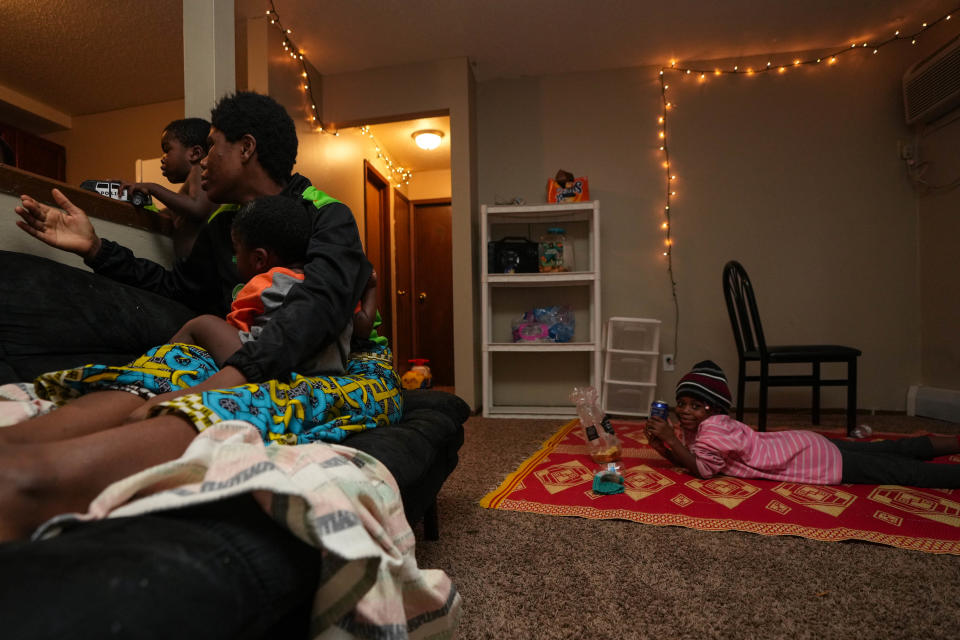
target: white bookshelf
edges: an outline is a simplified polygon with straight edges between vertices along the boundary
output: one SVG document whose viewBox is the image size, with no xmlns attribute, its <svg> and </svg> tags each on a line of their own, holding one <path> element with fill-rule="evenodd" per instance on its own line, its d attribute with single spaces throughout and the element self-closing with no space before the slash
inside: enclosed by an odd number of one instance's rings
<svg viewBox="0 0 960 640">
<path fill-rule="evenodd" d="M 480 248 L 481 252 L 482 358 L 483 416 L 490 417 L 556 418 L 575 416 L 575 407 L 568 397 L 574 386 L 599 386 L 602 351 L 601 332 L 599 222 L 599 201 L 573 203 L 520 205 L 482 205 L 481 210 Z M 521 235 L 535 242 L 552 226 L 564 226 L 567 247 L 573 247 L 573 270 L 557 273 L 488 273 L 488 242 Z M 513 343 L 511 322 L 534 306 L 569 305 L 574 312 L 575 330 L 572 342 Z"/>
</svg>

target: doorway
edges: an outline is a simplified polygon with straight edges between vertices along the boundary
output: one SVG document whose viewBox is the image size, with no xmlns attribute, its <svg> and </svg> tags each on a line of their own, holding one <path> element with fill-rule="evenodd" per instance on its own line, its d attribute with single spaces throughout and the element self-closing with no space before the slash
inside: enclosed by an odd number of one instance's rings
<svg viewBox="0 0 960 640">
<path fill-rule="evenodd" d="M 393 260 L 390 239 L 390 220 L 389 183 L 368 161 L 364 159 L 364 250 L 378 276 L 377 297 L 377 306 L 383 324 L 377 329 L 380 335 L 388 338 L 392 344 L 392 322 L 391 267 Z"/>
<path fill-rule="evenodd" d="M 408 359 L 413 358 L 424 358 L 429 360 L 434 386 L 454 387 L 452 276 L 452 213 L 450 199 L 407 201 L 406 207 L 395 208 L 397 257 L 397 308 L 409 309 L 406 319 L 397 318 L 398 336 L 396 348 L 401 371 L 409 368 Z M 411 354 L 401 361 L 401 354 Z"/>
<path fill-rule="evenodd" d="M 409 360 L 414 357 L 414 331 L 413 284 L 412 271 L 413 265 L 411 253 L 412 247 L 411 225 L 412 211 L 412 203 L 398 190 L 394 190 L 394 218 L 396 273 L 395 289 L 396 319 L 396 333 L 393 347 L 397 371 L 403 372 L 409 368 Z"/>
<path fill-rule="evenodd" d="M 411 367 L 410 359 L 428 358 L 434 386 L 453 391 L 454 375 L 452 280 L 452 225 L 449 116 L 439 114 L 426 114 L 416 119 L 376 123 L 365 126 L 362 131 L 375 153 L 364 166 L 364 245 L 370 261 L 379 274 L 378 304 L 390 338 L 397 372 L 401 375 Z M 414 134 L 424 129 L 442 133 L 440 147 L 430 150 L 417 147 Z M 404 173 L 404 168 L 413 173 L 412 182 Z"/>
</svg>

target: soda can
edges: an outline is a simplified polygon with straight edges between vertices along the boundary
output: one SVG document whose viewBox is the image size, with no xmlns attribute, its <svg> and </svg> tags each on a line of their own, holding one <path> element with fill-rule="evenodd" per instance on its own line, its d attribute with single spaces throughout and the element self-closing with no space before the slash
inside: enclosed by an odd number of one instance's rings
<svg viewBox="0 0 960 640">
<path fill-rule="evenodd" d="M 666 420 L 669 412 L 669 405 L 665 402 L 659 400 L 652 403 L 650 409 L 650 417 L 659 417 Z"/>
</svg>

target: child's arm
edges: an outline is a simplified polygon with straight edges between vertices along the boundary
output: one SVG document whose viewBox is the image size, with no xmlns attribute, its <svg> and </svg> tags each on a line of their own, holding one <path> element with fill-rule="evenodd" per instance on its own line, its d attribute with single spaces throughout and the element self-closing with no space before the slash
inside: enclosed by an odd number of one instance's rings
<svg viewBox="0 0 960 640">
<path fill-rule="evenodd" d="M 697 465 L 696 458 L 677 437 L 672 425 L 661 417 L 651 416 L 648 420 L 645 429 L 649 442 L 655 450 L 674 464 L 685 468 L 696 477 L 702 477 Z"/>
<path fill-rule="evenodd" d="M 148 414 L 152 407 L 160 403 L 172 400 L 181 396 L 200 393 L 203 391 L 219 389 L 228 389 L 246 384 L 248 380 L 239 370 L 231 366 L 225 366 L 218 372 L 199 384 L 186 388 L 157 395 L 144 403 L 127 417 L 125 422 L 134 423 L 148 419 Z"/>
<path fill-rule="evenodd" d="M 673 455 L 671 451 L 665 445 L 662 440 L 651 432 L 647 431 L 646 435 L 649 445 L 660 455 L 676 466 L 683 466 Z"/>
<path fill-rule="evenodd" d="M 360 300 L 360 309 L 354 314 L 353 327 L 353 334 L 356 338 L 365 340 L 370 336 L 376 316 L 377 308 L 377 291 L 376 287 L 378 280 L 376 272 L 372 271 Z"/>
<path fill-rule="evenodd" d="M 198 346 L 206 350 L 211 356 L 219 367 L 223 367 L 223 362 L 242 346 L 238 329 L 221 318 L 211 315 L 201 315 L 190 320 L 170 339 L 169 343 L 184 343 Z"/>
<path fill-rule="evenodd" d="M 149 182 L 135 183 L 121 182 L 120 193 L 126 191 L 129 195 L 136 191 L 146 193 L 164 204 L 170 212 L 174 213 L 202 222 L 206 221 L 210 214 L 216 209 L 217 205 L 209 200 L 203 190 L 199 189 L 196 194 L 190 194 L 186 183 L 179 192 L 174 192 L 156 183 Z"/>
<path fill-rule="evenodd" d="M 234 367 L 223 367 L 223 362 L 242 346 L 238 330 L 221 318 L 211 315 L 200 315 L 186 322 L 176 334 L 170 339 L 168 343 L 183 343 L 201 347 L 209 353 L 221 370 L 200 384 L 191 387 L 156 395 L 139 407 L 127 417 L 127 422 L 135 422 L 147 419 L 149 412 L 154 405 L 174 399 L 181 396 L 198 393 L 204 390 L 226 388 L 244 384 L 248 381 Z"/>
</svg>

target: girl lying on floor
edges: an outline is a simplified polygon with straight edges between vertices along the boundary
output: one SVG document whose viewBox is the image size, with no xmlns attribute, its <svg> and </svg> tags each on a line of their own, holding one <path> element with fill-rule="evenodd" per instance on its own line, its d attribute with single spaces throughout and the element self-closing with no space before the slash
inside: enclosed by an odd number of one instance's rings
<svg viewBox="0 0 960 640">
<path fill-rule="evenodd" d="M 709 478 L 718 474 L 744 478 L 758 478 L 810 484 L 894 484 L 919 487 L 960 488 L 960 465 L 925 462 L 936 457 L 960 452 L 960 436 L 924 436 L 882 441 L 862 442 L 829 439 L 813 431 L 797 430 L 759 432 L 727 415 L 732 401 L 724 371 L 709 359 L 699 363 L 680 380 L 676 388 L 676 414 L 679 422 L 676 426 L 663 418 L 651 416 L 646 423 L 645 432 L 651 446 L 667 460 L 701 478 Z"/>
</svg>

